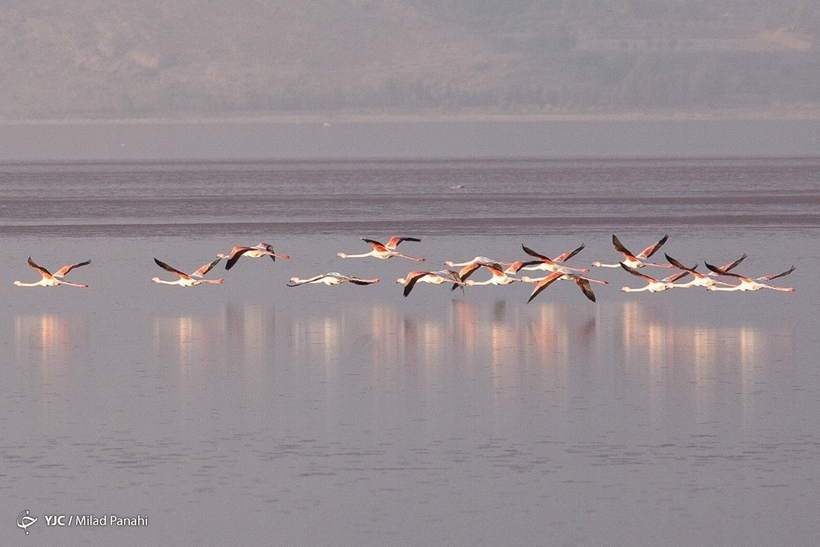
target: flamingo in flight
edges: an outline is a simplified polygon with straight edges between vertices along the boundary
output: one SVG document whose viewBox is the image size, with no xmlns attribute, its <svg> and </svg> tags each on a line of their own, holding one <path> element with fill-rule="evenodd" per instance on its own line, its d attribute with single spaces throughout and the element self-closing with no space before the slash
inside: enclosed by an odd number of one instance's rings
<svg viewBox="0 0 820 547">
<path fill-rule="evenodd" d="M 275 253 L 272 245 L 261 242 L 254 247 L 244 246 L 237 246 L 233 247 L 228 255 L 222 254 L 217 254 L 218 259 L 227 259 L 225 270 L 230 270 L 242 256 L 250 258 L 260 258 L 269 255 L 274 262 L 277 258 L 286 259 L 290 259 L 289 255 Z"/>
<path fill-rule="evenodd" d="M 453 261 L 445 261 L 444 264 L 450 267 L 466 267 L 475 265 L 479 266 L 487 264 L 496 264 L 506 266 L 510 266 L 516 263 L 511 262 L 505 262 L 491 259 L 487 257 L 481 256 L 476 256 L 471 260 L 459 263 L 451 262 Z"/>
<path fill-rule="evenodd" d="M 408 273 L 405 277 L 397 279 L 397 283 L 404 285 L 403 297 L 407 297 L 417 283 L 421 282 L 433 284 L 453 283 L 453 288 L 461 285 L 463 289 L 463 283 L 457 272 L 450 270 L 443 270 L 438 272 L 428 271 L 413 271 Z"/>
<path fill-rule="evenodd" d="M 768 289 L 786 292 L 793 292 L 795 288 L 789 287 L 779 287 L 770 285 L 766 282 L 788 275 L 795 270 L 794 266 L 787 270 L 778 274 L 763 276 L 753 279 L 731 272 L 716 267 L 708 263 L 705 263 L 708 269 L 719 275 L 728 276 L 736 278 L 740 281 L 739 284 L 727 287 L 709 286 L 706 290 L 723 291 L 754 291 L 762 289 Z"/>
<path fill-rule="evenodd" d="M 496 264 L 482 264 L 474 267 L 468 266 L 469 271 L 465 272 L 459 272 L 459 277 L 463 282 L 463 286 L 468 287 L 483 285 L 506 285 L 522 280 L 518 278 L 509 276 L 502 270 L 500 265 Z M 466 278 L 473 272 L 479 268 L 484 268 L 490 271 L 493 275 L 487 280 L 478 282 Z"/>
<path fill-rule="evenodd" d="M 67 282 L 62 279 L 67 273 L 76 268 L 90 264 L 90 260 L 74 264 L 64 266 L 56 272 L 52 274 L 46 269 L 38 265 L 29 257 L 27 262 L 30 267 L 38 271 L 42 277 L 38 282 L 28 283 L 17 281 L 12 282 L 15 286 L 28 287 L 51 287 L 60 285 L 75 286 L 73 287 L 87 288 L 87 285 Z"/>
<path fill-rule="evenodd" d="M 191 287 L 206 283 L 219 284 L 223 283 L 223 279 L 204 279 L 203 276 L 208 273 L 211 269 L 219 263 L 222 258 L 218 256 L 216 259 L 204 265 L 191 274 L 186 274 L 155 258 L 154 259 L 155 263 L 166 271 L 173 273 L 180 278 L 175 281 L 169 281 L 163 280 L 158 277 L 153 277 L 152 281 L 156 283 L 172 285 L 178 285 L 184 287 Z"/>
<path fill-rule="evenodd" d="M 531 302 L 534 298 L 554 282 L 558 280 L 573 280 L 585 296 L 594 303 L 596 298 L 590 284 L 592 282 L 600 284 L 608 284 L 608 282 L 591 278 L 581 275 L 569 272 L 553 272 L 542 278 L 531 278 L 527 276 L 522 276 L 520 280 L 524 282 L 537 283 L 526 303 Z"/>
<path fill-rule="evenodd" d="M 552 272 L 556 272 L 560 271 L 564 273 L 579 272 L 579 273 L 588 272 L 587 268 L 573 268 L 562 265 L 567 260 L 578 254 L 586 246 L 583 244 L 577 248 L 571 251 L 563 253 L 554 259 L 551 259 L 521 244 L 524 252 L 538 260 L 531 261 L 518 261 L 509 266 L 506 271 L 508 273 L 516 273 L 521 270 L 544 270 Z"/>
<path fill-rule="evenodd" d="M 620 241 L 614 233 L 611 240 L 616 251 L 623 255 L 624 260 L 618 263 L 613 264 L 609 264 L 598 262 L 593 262 L 592 266 L 596 267 L 617 268 L 622 264 L 634 269 L 646 266 L 654 266 L 668 268 L 674 267 L 669 264 L 663 264 L 648 262 L 646 259 L 650 258 L 668 239 L 668 235 L 664 235 L 661 239 L 646 248 L 636 255 L 632 254 Z"/>
<path fill-rule="evenodd" d="M 349 282 L 356 285 L 367 285 L 379 282 L 379 278 L 367 279 L 345 275 L 338 272 L 328 272 L 330 273 L 321 274 L 305 279 L 301 279 L 297 277 L 291 277 L 290 281 L 286 286 L 294 287 L 306 284 L 324 284 L 329 286 L 334 285 L 338 285 L 345 282 Z"/>
<path fill-rule="evenodd" d="M 359 238 L 372 246 L 373 249 L 368 253 L 356 254 L 346 254 L 342 252 L 337 253 L 337 256 L 343 258 L 355 258 L 372 257 L 382 259 L 388 259 L 394 257 L 399 257 L 420 262 L 426 260 L 423 258 L 412 257 L 400 253 L 394 250 L 389 248 L 384 244 L 372 239 Z M 403 238 L 393 237 L 388 243 L 393 242 L 396 247 L 402 241 L 421 241 L 416 238 Z"/>
<path fill-rule="evenodd" d="M 692 275 L 693 279 L 687 283 L 677 284 L 673 284 L 672 288 L 708 287 L 715 285 L 732 286 L 731 284 L 714 278 L 715 274 L 712 272 L 708 275 L 697 272 L 694 267 L 690 268 L 685 266 L 677 260 L 667 254 L 664 255 L 670 264 L 677 268 L 685 271 Z M 745 254 L 739 259 L 718 268 L 723 271 L 728 271 L 735 267 L 746 258 Z"/>
<path fill-rule="evenodd" d="M 631 288 L 627 286 L 622 287 L 622 292 L 639 292 L 644 291 L 655 292 L 659 292 L 673 288 L 673 282 L 685 276 L 690 274 L 689 268 L 666 277 L 661 280 L 658 280 L 641 272 L 621 262 L 620 267 L 635 276 L 641 278 L 647 282 L 645 286 L 638 288 Z"/>
</svg>

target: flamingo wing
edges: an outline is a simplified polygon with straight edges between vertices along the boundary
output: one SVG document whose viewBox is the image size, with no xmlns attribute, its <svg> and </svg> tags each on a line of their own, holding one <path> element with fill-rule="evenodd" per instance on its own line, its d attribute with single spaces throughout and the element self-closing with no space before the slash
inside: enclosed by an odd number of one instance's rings
<svg viewBox="0 0 820 547">
<path fill-rule="evenodd" d="M 703 262 L 709 270 L 716 273 L 720 275 L 729 276 L 745 281 L 751 281 L 750 279 L 735 273 L 727 271 L 712 265 L 706 262 Z"/>
<path fill-rule="evenodd" d="M 554 272 L 540 280 L 536 285 L 527 301 L 527 303 L 531 302 L 534 298 L 549 286 L 563 275 L 559 272 Z"/>
<path fill-rule="evenodd" d="M 175 274 L 184 279 L 190 279 L 189 275 L 182 272 L 155 258 L 154 259 L 156 264 L 162 268 L 167 271 Z"/>
<path fill-rule="evenodd" d="M 625 264 L 621 263 L 620 266 L 625 270 L 634 276 L 639 277 L 651 283 L 657 282 L 657 280 L 647 275 L 642 273 L 635 269 L 625 265 Z"/>
<path fill-rule="evenodd" d="M 379 282 L 379 278 L 369 279 L 364 279 L 356 277 L 347 277 L 347 281 L 356 285 L 367 285 Z"/>
<path fill-rule="evenodd" d="M 549 264 L 553 264 L 553 261 L 549 258 L 545 256 L 540 254 L 533 250 L 527 247 L 522 244 L 522 250 L 529 255 L 539 259 L 541 261 Z"/>
<path fill-rule="evenodd" d="M 789 270 L 776 274 L 760 277 L 756 279 L 759 281 L 769 281 L 781 277 L 788 275 L 794 271 L 796 267 L 792 266 Z"/>
<path fill-rule="evenodd" d="M 572 251 L 566 252 L 553 259 L 554 262 L 564 262 L 568 260 L 576 255 L 585 248 L 585 244 L 583 244 Z"/>
<path fill-rule="evenodd" d="M 44 277 L 48 279 L 52 279 L 53 277 L 51 273 L 46 269 L 38 265 L 29 257 L 27 262 L 29 266 L 36 270 Z"/>
<path fill-rule="evenodd" d="M 191 274 L 191 277 L 201 278 L 206 274 L 221 261 L 221 257 L 219 257 L 214 260 L 204 265 Z"/>
<path fill-rule="evenodd" d="M 614 233 L 612 237 L 612 242 L 614 247 L 616 251 L 628 258 L 635 258 L 633 254 L 622 244 Z"/>
<path fill-rule="evenodd" d="M 665 256 L 668 262 L 678 269 L 690 271 L 690 270 L 694 270 L 694 268 L 689 268 L 684 265 L 680 262 L 669 255 L 665 253 L 664 257 Z"/>
<path fill-rule="evenodd" d="M 420 279 L 430 273 L 426 271 L 418 271 L 414 272 L 411 272 L 407 274 L 405 285 L 403 292 L 403 296 L 406 297 L 409 295 L 413 288 Z"/>
<path fill-rule="evenodd" d="M 720 267 L 721 270 L 725 271 L 729 271 L 734 268 L 747 258 L 747 255 L 744 253 L 740 258 L 732 262 L 727 264 Z"/>
<path fill-rule="evenodd" d="M 594 293 L 587 278 L 573 276 L 576 284 L 582 292 L 587 298 L 593 302 L 595 302 L 596 298 Z"/>
<path fill-rule="evenodd" d="M 75 264 L 69 265 L 64 266 L 54 273 L 54 277 L 62 277 L 64 276 L 74 269 L 83 266 L 91 264 L 91 259 L 86 261 Z"/>
<path fill-rule="evenodd" d="M 383 244 L 375 240 L 363 238 L 360 238 L 364 241 L 372 246 L 375 251 L 380 252 L 387 252 L 388 250 Z"/>
<path fill-rule="evenodd" d="M 249 247 L 237 246 L 232 249 L 227 261 L 225 269 L 230 270 L 236 263 L 243 254 L 255 248 Z"/>
<path fill-rule="evenodd" d="M 646 259 L 650 257 L 662 246 L 663 246 L 668 239 L 668 235 L 664 235 L 662 238 L 653 244 L 647 247 L 637 255 L 637 258 Z"/>
<path fill-rule="evenodd" d="M 401 243 L 405 241 L 420 242 L 420 238 L 408 237 L 392 236 L 384 246 L 388 249 L 393 250 Z"/>
</svg>

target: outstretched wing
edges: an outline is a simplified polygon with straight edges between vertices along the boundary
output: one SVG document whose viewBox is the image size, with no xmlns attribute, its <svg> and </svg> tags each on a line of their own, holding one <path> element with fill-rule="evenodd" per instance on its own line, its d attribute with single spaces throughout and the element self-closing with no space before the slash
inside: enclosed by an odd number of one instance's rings
<svg viewBox="0 0 820 547">
<path fill-rule="evenodd" d="M 253 249 L 252 247 L 245 247 L 237 246 L 232 249 L 225 267 L 226 270 L 230 270 L 236 263 L 243 254 Z"/>
<path fill-rule="evenodd" d="M 154 259 L 156 264 L 162 268 L 167 271 L 175 274 L 184 279 L 190 279 L 189 275 L 182 272 L 155 258 Z"/>
<path fill-rule="evenodd" d="M 730 271 L 741 263 L 748 256 L 744 253 L 740 258 L 728 264 L 721 266 L 720 269 L 724 271 Z"/>
<path fill-rule="evenodd" d="M 419 242 L 422 241 L 418 238 L 410 237 L 406 237 L 392 236 L 384 246 L 390 250 L 395 250 L 397 246 L 401 243 L 405 241 Z"/>
<path fill-rule="evenodd" d="M 790 269 L 781 273 L 772 275 L 764 276 L 757 278 L 758 281 L 768 281 L 781 277 L 788 275 L 794 271 L 796 267 L 792 266 Z"/>
<path fill-rule="evenodd" d="M 206 274 L 221 261 L 221 257 L 217 257 L 216 259 L 204 265 L 197 270 L 191 274 L 191 277 L 201 278 Z"/>
<path fill-rule="evenodd" d="M 695 269 L 687 267 L 680 262 L 669 255 L 665 253 L 664 255 L 669 263 L 679 269 L 688 271 L 692 271 Z"/>
<path fill-rule="evenodd" d="M 553 264 L 554 262 L 550 258 L 540 254 L 533 250 L 527 247 L 522 244 L 522 250 L 529 255 L 539 259 L 539 260 L 548 264 Z"/>
<path fill-rule="evenodd" d="M 594 293 L 591 288 L 589 281 L 585 278 L 573 276 L 576 284 L 582 292 L 587 298 L 593 302 L 595 302 L 596 298 Z"/>
<path fill-rule="evenodd" d="M 33 260 L 29 257 L 27 262 L 29 266 L 36 270 L 44 277 L 48 279 L 52 279 L 53 277 L 51 273 L 46 269 L 40 266 L 33 262 Z"/>
<path fill-rule="evenodd" d="M 389 250 L 381 243 L 375 240 L 363 238 L 361 238 L 362 240 L 371 245 L 374 249 L 375 250 L 379 252 L 385 252 Z"/>
<path fill-rule="evenodd" d="M 626 265 L 620 262 L 620 266 L 625 270 L 634 276 L 639 277 L 650 283 L 656 282 L 657 280 L 647 275 L 642 273 L 637 270 Z"/>
<path fill-rule="evenodd" d="M 580 251 L 584 249 L 585 245 L 586 244 L 582 244 L 582 245 L 572 251 L 566 252 L 553 259 L 554 262 L 564 262 L 577 255 Z"/>
<path fill-rule="evenodd" d="M 668 238 L 668 235 L 664 235 L 660 240 L 651 245 L 647 247 L 637 255 L 637 258 L 644 259 L 651 257 L 660 247 L 664 245 Z"/>
<path fill-rule="evenodd" d="M 536 285 L 527 301 L 527 303 L 531 302 L 533 299 L 550 285 L 562 276 L 563 274 L 559 272 L 554 272 L 549 275 L 545 277 L 540 281 Z"/>
<path fill-rule="evenodd" d="M 86 261 L 75 264 L 69 265 L 64 266 L 54 273 L 54 277 L 62 277 L 64 276 L 74 269 L 83 266 L 91 264 L 91 259 Z"/>
<path fill-rule="evenodd" d="M 362 279 L 362 278 L 346 276 L 346 280 L 351 283 L 358 285 L 367 285 L 376 283 L 380 280 L 378 278 L 368 279 Z"/>
</svg>

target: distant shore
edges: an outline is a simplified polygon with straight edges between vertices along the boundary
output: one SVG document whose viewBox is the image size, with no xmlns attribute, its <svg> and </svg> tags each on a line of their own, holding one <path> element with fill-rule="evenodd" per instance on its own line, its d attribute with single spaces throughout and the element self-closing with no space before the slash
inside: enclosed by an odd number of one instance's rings
<svg viewBox="0 0 820 547">
<path fill-rule="evenodd" d="M 722 109 L 686 111 L 680 110 L 665 110 L 622 112 L 546 112 L 524 113 L 450 112 L 394 113 L 342 112 L 304 112 L 213 115 L 198 113 L 184 113 L 154 116 L 119 118 L 91 117 L 76 117 L 37 119 L 0 119 L 0 125 L 43 125 L 170 124 L 293 124 L 378 123 L 490 122 L 533 122 L 556 121 L 566 122 L 623 121 L 682 121 L 717 120 L 820 120 L 820 104 L 794 105 L 765 109 Z"/>
</svg>

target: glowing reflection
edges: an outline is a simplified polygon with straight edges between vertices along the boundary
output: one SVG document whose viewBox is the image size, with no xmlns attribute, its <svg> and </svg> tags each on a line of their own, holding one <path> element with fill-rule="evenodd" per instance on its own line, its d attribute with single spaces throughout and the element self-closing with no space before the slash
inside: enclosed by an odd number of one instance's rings
<svg viewBox="0 0 820 547">
<path fill-rule="evenodd" d="M 15 344 L 18 361 L 24 362 L 30 360 L 43 367 L 45 374 L 63 367 L 70 361 L 72 347 L 83 346 L 87 337 L 87 323 L 84 317 L 67 318 L 57 315 L 44 314 L 36 316 L 16 316 L 14 321 L 15 327 Z"/>
</svg>

